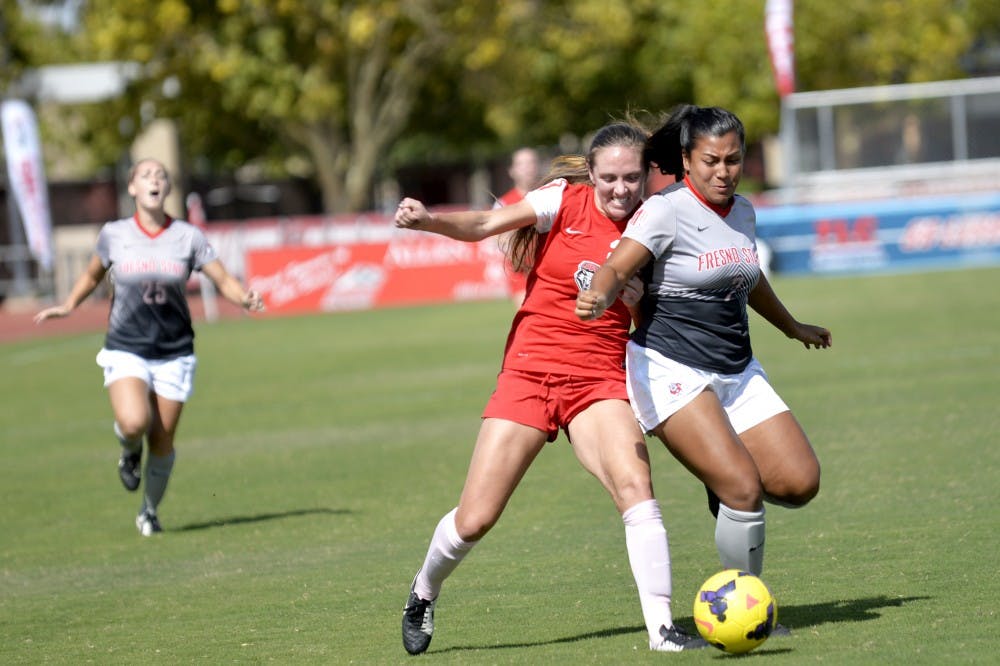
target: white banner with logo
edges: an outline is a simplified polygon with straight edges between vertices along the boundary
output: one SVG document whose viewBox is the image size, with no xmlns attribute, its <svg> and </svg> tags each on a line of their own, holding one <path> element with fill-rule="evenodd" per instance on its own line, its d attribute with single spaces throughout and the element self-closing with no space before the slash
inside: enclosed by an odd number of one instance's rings
<svg viewBox="0 0 1000 666">
<path fill-rule="evenodd" d="M 8 196 L 13 196 L 23 223 L 29 249 L 42 268 L 51 272 L 53 259 L 51 221 L 47 184 L 42 161 L 42 154 L 36 120 L 32 108 L 22 100 L 7 100 L 0 105 L 0 118 L 9 184 Z"/>
</svg>

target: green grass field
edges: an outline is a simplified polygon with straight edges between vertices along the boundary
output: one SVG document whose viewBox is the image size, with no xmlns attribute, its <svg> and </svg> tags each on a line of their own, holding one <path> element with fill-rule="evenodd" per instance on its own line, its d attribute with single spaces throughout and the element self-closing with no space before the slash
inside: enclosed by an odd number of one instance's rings
<svg viewBox="0 0 1000 666">
<path fill-rule="evenodd" d="M 166 533 L 144 540 L 132 525 L 139 498 L 124 491 L 117 480 L 110 408 L 93 358 L 103 338 L 92 334 L 0 346 L 0 429 L 3 451 L 0 479 L 0 663 L 233 663 L 400 664 L 707 663 L 730 658 L 715 650 L 679 655 L 650 654 L 626 557 L 621 520 L 600 486 L 579 467 L 563 438 L 542 452 L 499 523 L 449 580 L 438 603 L 436 636 L 426 656 L 409 658 L 400 645 L 400 614 L 411 581 L 436 522 L 457 500 L 483 404 L 491 391 L 513 308 L 506 301 L 322 316 L 229 321 L 198 327 L 198 386 L 181 423 L 174 477 L 160 513 Z M 772 663 L 995 663 L 1000 645 L 1000 579 L 997 575 L 1000 363 L 1000 268 L 832 279 L 775 279 L 779 295 L 799 318 L 834 330 L 833 350 L 807 351 L 754 318 L 755 351 L 810 435 L 823 463 L 823 490 L 803 510 L 769 509 L 766 578 L 779 600 L 779 617 L 795 634 L 771 640 L 747 658 Z M 701 581 L 719 568 L 702 487 L 653 441 L 654 480 L 670 536 L 677 618 L 691 628 L 691 602 Z"/>
</svg>

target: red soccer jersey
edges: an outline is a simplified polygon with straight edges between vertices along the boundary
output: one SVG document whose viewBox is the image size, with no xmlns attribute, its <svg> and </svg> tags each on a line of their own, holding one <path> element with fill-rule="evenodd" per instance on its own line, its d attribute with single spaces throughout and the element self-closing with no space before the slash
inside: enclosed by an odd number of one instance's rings
<svg viewBox="0 0 1000 666">
<path fill-rule="evenodd" d="M 504 368 L 535 372 L 624 379 L 625 348 L 631 323 L 631 315 L 620 299 L 616 299 L 600 319 L 582 322 L 574 313 L 578 291 L 589 287 L 592 276 L 605 260 L 619 240 L 628 220 L 612 221 L 596 208 L 593 188 L 587 185 L 568 185 L 560 179 L 539 188 L 538 193 L 550 188 L 565 188 L 550 229 L 540 237 L 534 266 L 528 276 L 526 297 L 514 318 L 505 351 Z"/>
<path fill-rule="evenodd" d="M 511 205 L 520 201 L 525 197 L 518 188 L 512 188 L 498 198 L 496 207 Z"/>
</svg>

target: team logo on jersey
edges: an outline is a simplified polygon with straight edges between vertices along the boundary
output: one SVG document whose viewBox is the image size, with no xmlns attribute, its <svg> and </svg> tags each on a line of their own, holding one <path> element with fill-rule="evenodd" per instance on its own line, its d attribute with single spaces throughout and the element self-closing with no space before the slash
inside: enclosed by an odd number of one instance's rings
<svg viewBox="0 0 1000 666">
<path fill-rule="evenodd" d="M 682 385 L 675 382 L 668 385 L 668 389 L 671 395 L 675 396 L 679 394 L 682 390 Z"/>
<path fill-rule="evenodd" d="M 590 288 L 591 282 L 594 275 L 601 265 L 588 259 L 580 262 L 574 275 L 574 279 L 577 285 L 580 290 L 586 290 Z"/>
</svg>

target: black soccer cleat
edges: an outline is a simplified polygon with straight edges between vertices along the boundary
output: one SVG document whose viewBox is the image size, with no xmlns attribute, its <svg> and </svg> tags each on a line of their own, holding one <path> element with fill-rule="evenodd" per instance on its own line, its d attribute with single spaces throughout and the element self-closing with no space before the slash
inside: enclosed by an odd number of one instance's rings
<svg viewBox="0 0 1000 666">
<path fill-rule="evenodd" d="M 118 464 L 118 471 L 120 480 L 125 489 L 131 492 L 137 490 L 140 484 L 141 474 L 141 463 L 142 453 L 141 449 L 134 453 L 129 452 L 123 448 Z"/>
<path fill-rule="evenodd" d="M 434 629 L 434 609 L 436 600 L 424 600 L 417 595 L 411 585 L 410 594 L 403 610 L 402 625 L 402 639 L 404 647 L 409 654 L 414 655 L 423 653 L 427 650 L 432 638 Z"/>
<path fill-rule="evenodd" d="M 654 651 L 673 652 L 703 649 L 709 645 L 704 639 L 690 635 L 682 628 L 676 625 L 668 628 L 665 625 L 660 627 L 659 633 L 662 639 L 659 643 L 650 643 L 650 649 Z"/>
</svg>

